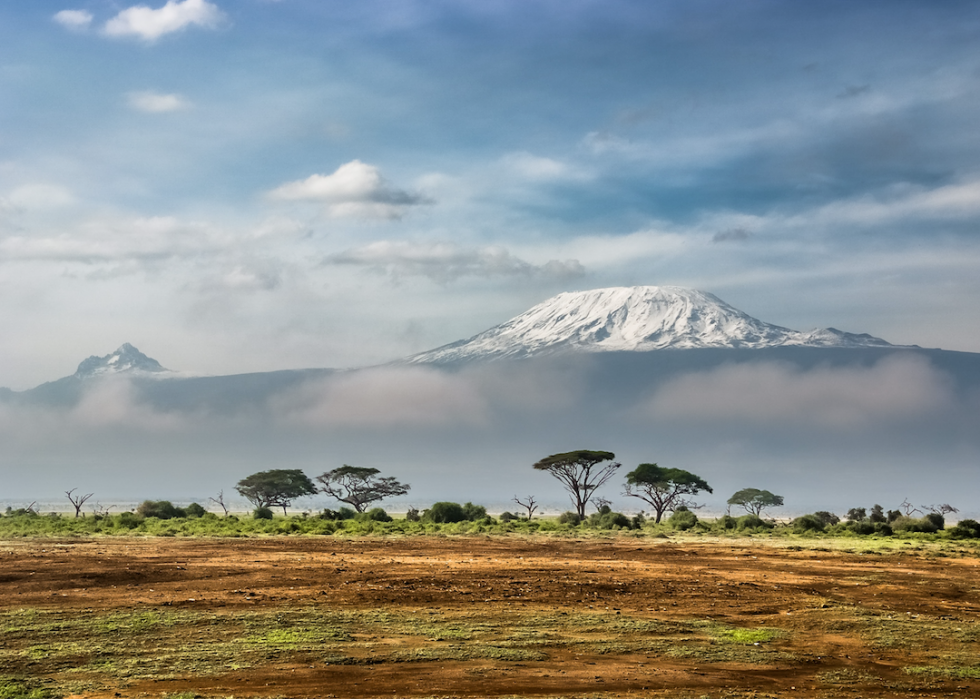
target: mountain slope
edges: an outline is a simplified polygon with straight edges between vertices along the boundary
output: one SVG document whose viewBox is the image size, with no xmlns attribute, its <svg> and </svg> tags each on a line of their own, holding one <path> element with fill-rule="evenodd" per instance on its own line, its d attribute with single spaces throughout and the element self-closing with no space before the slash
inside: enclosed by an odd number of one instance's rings
<svg viewBox="0 0 980 699">
<path fill-rule="evenodd" d="M 890 343 L 866 334 L 851 334 L 831 328 L 800 332 L 760 321 L 742 312 L 709 293 L 678 287 L 639 286 L 610 288 L 560 294 L 497 326 L 470 338 L 413 356 L 407 360 L 412 363 L 438 363 L 480 358 L 522 357 L 568 352 L 644 351 L 666 349 L 720 348 L 753 349 L 787 346 L 822 347 L 890 347 Z"/>
</svg>

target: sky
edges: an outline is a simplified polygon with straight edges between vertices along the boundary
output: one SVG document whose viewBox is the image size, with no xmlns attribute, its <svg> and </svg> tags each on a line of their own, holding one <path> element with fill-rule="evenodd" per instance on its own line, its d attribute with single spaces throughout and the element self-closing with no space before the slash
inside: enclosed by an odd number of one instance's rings
<svg viewBox="0 0 980 699">
<path fill-rule="evenodd" d="M 980 352 L 980 52 L 980 2 L 587 1 L 241 0 L 155 0 L 144 6 L 106 0 L 37 1 L 0 6 L 0 385 L 20 390 L 72 373 L 80 360 L 130 342 L 171 369 L 208 374 L 380 363 L 476 334 L 561 291 L 625 285 L 679 285 L 707 290 L 756 318 L 796 329 L 831 326 L 928 347 Z"/>
<path fill-rule="evenodd" d="M 708 291 L 755 318 L 797 330 L 830 327 L 924 347 L 980 353 L 980 2 L 696 0 L 358 0 L 149 0 L 35 0 L 0 6 L 0 386 L 20 391 L 72 374 L 83 359 L 131 343 L 167 368 L 196 375 L 379 365 L 479 333 L 560 292 L 613 286 L 674 285 Z M 594 404 L 603 368 L 440 371 L 389 367 L 313 380 L 233 410 L 173 410 L 151 403 L 127 380 L 91 384 L 76 405 L 48 410 L 0 402 L 0 463 L 6 476 L 0 500 L 51 498 L 76 485 L 106 498 L 203 497 L 254 471 L 280 465 L 317 473 L 344 463 L 375 467 L 416 484 L 414 505 L 440 498 L 508 503 L 512 487 L 543 494 L 548 480 L 528 465 L 550 453 L 584 447 L 616 451 L 628 467 L 650 460 L 700 473 L 716 485 L 715 510 L 734 488 L 768 487 L 802 508 L 896 505 L 905 497 L 976 500 L 980 382 L 933 355 L 835 367 L 762 362 L 752 366 L 702 367 Z M 554 490 L 543 501 L 562 508 L 562 493 Z"/>
</svg>

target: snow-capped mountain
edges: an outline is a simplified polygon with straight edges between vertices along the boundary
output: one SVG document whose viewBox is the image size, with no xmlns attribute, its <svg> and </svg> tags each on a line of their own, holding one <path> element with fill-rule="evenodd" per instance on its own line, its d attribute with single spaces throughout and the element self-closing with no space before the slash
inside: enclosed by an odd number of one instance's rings
<svg viewBox="0 0 980 699">
<path fill-rule="evenodd" d="M 123 373 L 131 375 L 152 376 L 159 376 L 171 373 L 155 360 L 145 355 L 128 343 L 124 343 L 113 353 L 100 357 L 93 355 L 82 361 L 73 376 L 79 379 L 83 379 Z"/>
<path fill-rule="evenodd" d="M 759 321 L 731 306 L 710 293 L 679 287 L 638 286 L 609 288 L 559 294 L 510 320 L 470 338 L 413 356 L 407 360 L 413 363 L 438 363 L 480 358 L 524 357 L 572 352 L 644 351 L 666 349 L 733 348 L 755 349 L 786 346 L 817 347 L 891 347 L 890 343 L 870 335 L 847 333 L 831 328 L 800 332 Z"/>
</svg>

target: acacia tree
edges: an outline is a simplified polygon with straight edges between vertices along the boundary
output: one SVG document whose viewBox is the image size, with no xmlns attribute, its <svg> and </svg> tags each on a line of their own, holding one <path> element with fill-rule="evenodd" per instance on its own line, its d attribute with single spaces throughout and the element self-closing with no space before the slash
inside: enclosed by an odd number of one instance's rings
<svg viewBox="0 0 980 699">
<path fill-rule="evenodd" d="M 685 497 L 702 491 L 713 492 L 708 483 L 698 476 L 682 469 L 660 467 L 656 464 L 644 463 L 626 475 L 625 495 L 639 498 L 649 504 L 654 510 L 656 523 L 660 523 L 664 513 L 682 506 L 690 507 L 695 504 Z"/>
<path fill-rule="evenodd" d="M 782 506 L 784 502 L 783 496 L 776 495 L 767 490 L 761 490 L 754 488 L 746 488 L 737 492 L 730 497 L 727 502 L 730 505 L 740 505 L 748 512 L 760 517 L 762 513 L 766 508 Z"/>
<path fill-rule="evenodd" d="M 321 491 L 341 502 L 349 504 L 358 512 L 364 512 L 368 505 L 388 497 L 405 495 L 410 489 L 410 485 L 401 483 L 392 477 L 377 477 L 380 469 L 365 467 L 357 467 L 346 465 L 317 476 L 316 480 L 322 485 Z"/>
<path fill-rule="evenodd" d="M 612 452 L 580 450 L 551 455 L 533 464 L 533 469 L 546 471 L 559 480 L 569 493 L 579 517 L 584 519 L 586 506 L 596 490 L 609 480 L 621 464 L 612 460 L 616 457 Z"/>
<path fill-rule="evenodd" d="M 238 482 L 236 489 L 239 493 L 253 504 L 256 509 L 264 507 L 277 506 L 283 508 L 284 515 L 292 500 L 302 496 L 315 494 L 317 490 L 313 482 L 299 469 L 274 469 L 253 474 Z"/>
</svg>

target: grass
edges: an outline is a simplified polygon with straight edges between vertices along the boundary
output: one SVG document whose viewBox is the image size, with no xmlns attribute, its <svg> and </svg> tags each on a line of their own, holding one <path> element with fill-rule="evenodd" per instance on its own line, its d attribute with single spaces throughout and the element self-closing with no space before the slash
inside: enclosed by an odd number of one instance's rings
<svg viewBox="0 0 980 699">
<path fill-rule="evenodd" d="M 773 629 L 745 629 L 701 622 L 664 621 L 604 611 L 562 612 L 553 610 L 412 612 L 389 610 L 348 610 L 311 607 L 253 612 L 198 612 L 163 609 L 101 612 L 90 611 L 66 612 L 26 609 L 0 613 L 0 626 L 5 629 L 0 665 L 62 686 L 67 682 L 84 682 L 96 692 L 142 680 L 163 680 L 181 675 L 216 676 L 237 669 L 255 668 L 274 663 L 367 665 L 456 661 L 533 662 L 545 660 L 553 653 L 571 651 L 580 656 L 630 655 L 640 653 L 690 657 L 706 662 L 732 661 L 767 664 L 773 658 L 752 645 L 786 635 Z M 40 685 L 28 686 L 21 680 L 8 680 L 8 696 L 46 696 Z"/>
</svg>

